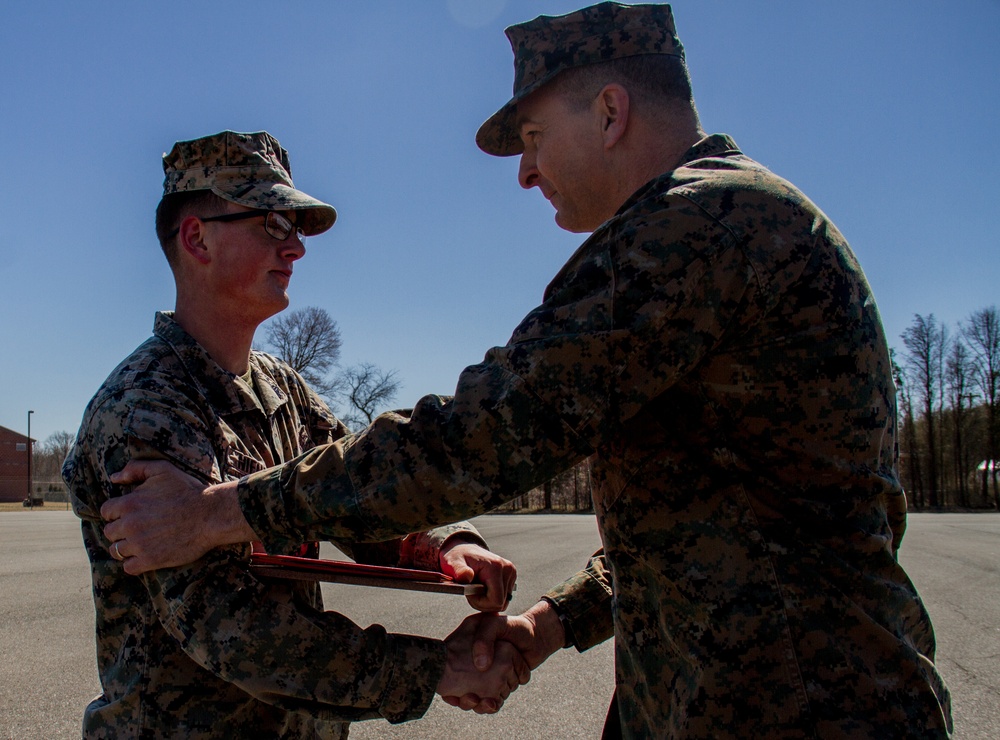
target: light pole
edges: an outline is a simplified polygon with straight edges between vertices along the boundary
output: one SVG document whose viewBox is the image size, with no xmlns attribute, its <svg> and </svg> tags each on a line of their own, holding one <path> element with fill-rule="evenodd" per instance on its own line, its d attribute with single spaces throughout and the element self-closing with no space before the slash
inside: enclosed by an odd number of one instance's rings
<svg viewBox="0 0 1000 740">
<path fill-rule="evenodd" d="M 27 419 L 27 431 L 28 473 L 27 477 L 28 483 L 28 498 L 29 508 L 33 508 L 32 485 L 32 459 L 33 447 L 30 435 L 31 431 L 31 416 L 34 412 L 29 409 Z"/>
</svg>

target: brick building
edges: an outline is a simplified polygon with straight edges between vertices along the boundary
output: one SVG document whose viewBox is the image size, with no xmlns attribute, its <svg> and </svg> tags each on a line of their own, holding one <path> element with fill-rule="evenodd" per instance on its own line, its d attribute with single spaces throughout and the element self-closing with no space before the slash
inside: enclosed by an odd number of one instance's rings
<svg viewBox="0 0 1000 740">
<path fill-rule="evenodd" d="M 34 462 L 31 458 L 34 440 L 30 440 L 25 435 L 0 426 L 0 502 L 21 502 L 27 497 L 29 486 L 28 482 L 29 466 Z"/>
</svg>

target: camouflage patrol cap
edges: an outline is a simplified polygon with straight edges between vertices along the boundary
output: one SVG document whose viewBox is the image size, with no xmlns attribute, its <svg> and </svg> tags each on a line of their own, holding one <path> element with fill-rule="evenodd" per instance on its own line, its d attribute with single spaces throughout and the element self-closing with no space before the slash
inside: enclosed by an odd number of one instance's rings
<svg viewBox="0 0 1000 740">
<path fill-rule="evenodd" d="M 330 228 L 338 215 L 333 207 L 294 188 L 287 151 L 268 132 L 244 133 L 224 132 L 188 141 L 176 142 L 170 152 L 163 155 L 164 195 L 181 192 L 209 190 L 225 200 L 246 207 L 263 210 L 286 210 L 303 211 L 300 227 L 307 236 L 319 234 Z"/>
<path fill-rule="evenodd" d="M 522 153 L 523 146 L 515 129 L 516 104 L 566 69 L 635 55 L 660 54 L 684 58 L 683 47 L 676 33 L 671 7 L 665 4 L 647 4 L 627 5 L 615 2 L 603 2 L 575 12 L 560 16 L 540 16 L 530 21 L 508 27 L 505 32 L 513 49 L 515 74 L 512 99 L 479 128 L 476 138 L 477 145 L 488 154 L 507 156 Z"/>
</svg>

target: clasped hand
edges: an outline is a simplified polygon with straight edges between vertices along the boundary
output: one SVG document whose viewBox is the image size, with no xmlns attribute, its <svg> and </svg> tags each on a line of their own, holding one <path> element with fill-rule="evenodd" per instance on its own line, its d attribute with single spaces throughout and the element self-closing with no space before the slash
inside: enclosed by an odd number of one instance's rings
<svg viewBox="0 0 1000 740">
<path fill-rule="evenodd" d="M 530 680 L 530 672 L 564 644 L 565 636 L 561 623 L 547 602 L 541 601 L 522 615 L 512 616 L 485 612 L 469 616 L 446 638 L 447 664 L 437 690 L 447 704 L 478 713 L 493 713 L 499 710 L 512 691 Z"/>
</svg>

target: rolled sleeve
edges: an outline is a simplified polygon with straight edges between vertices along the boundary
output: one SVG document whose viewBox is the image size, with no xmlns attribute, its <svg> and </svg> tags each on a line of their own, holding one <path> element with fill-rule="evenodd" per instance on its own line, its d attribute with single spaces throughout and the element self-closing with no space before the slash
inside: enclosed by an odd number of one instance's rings
<svg viewBox="0 0 1000 740">
<path fill-rule="evenodd" d="M 549 591 L 542 597 L 554 605 L 571 630 L 575 647 L 582 652 L 612 637 L 614 633 L 612 606 L 612 591 L 610 575 L 603 556 L 599 551 L 591 560 L 586 568 Z"/>
</svg>

